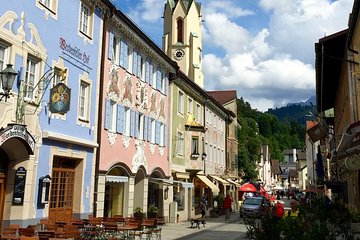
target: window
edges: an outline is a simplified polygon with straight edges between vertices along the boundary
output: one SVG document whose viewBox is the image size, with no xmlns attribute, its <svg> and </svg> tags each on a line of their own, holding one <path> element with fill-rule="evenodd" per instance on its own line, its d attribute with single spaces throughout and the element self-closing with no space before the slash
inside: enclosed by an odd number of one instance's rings
<svg viewBox="0 0 360 240">
<path fill-rule="evenodd" d="M 177 42 L 182 43 L 183 43 L 183 21 L 180 17 L 177 21 Z"/>
<path fill-rule="evenodd" d="M 183 211 L 185 208 L 185 188 L 180 185 L 177 187 L 173 187 L 173 201 L 176 202 L 177 202 L 177 210 L 179 211 Z"/>
<path fill-rule="evenodd" d="M 51 1 L 49 0 L 40 0 L 39 2 L 43 5 L 49 9 L 50 9 L 51 5 L 50 6 Z"/>
<path fill-rule="evenodd" d="M 4 70 L 6 67 L 7 62 L 8 64 L 8 48 L 4 43 L 3 45 L 0 41 L 0 71 Z M 0 92 L 4 91 L 2 89 L 2 84 L 0 80 Z"/>
<path fill-rule="evenodd" d="M 52 83 L 52 87 L 56 86 L 58 84 L 62 81 L 62 69 L 56 68 L 55 66 L 54 71 L 54 73 Z"/>
<path fill-rule="evenodd" d="M 37 79 L 39 79 L 39 62 L 34 58 L 30 56 L 29 56 L 27 60 L 26 71 L 25 79 L 24 83 L 25 87 L 25 97 L 33 101 L 36 94 L 35 90 L 36 91 L 35 87 L 37 83 Z"/>
<path fill-rule="evenodd" d="M 117 105 L 115 101 L 111 100 L 110 101 L 110 116 L 109 120 L 110 122 L 109 127 L 109 131 L 114 132 L 116 132 L 116 128 L 117 112 Z"/>
<path fill-rule="evenodd" d="M 80 84 L 79 101 L 79 107 L 78 112 L 79 110 L 79 119 L 84 121 L 88 121 L 89 120 L 89 116 L 88 111 L 89 113 L 90 91 L 90 85 L 87 83 L 83 81 L 82 80 Z"/>
<path fill-rule="evenodd" d="M 179 91 L 178 96 L 178 112 L 182 114 L 184 113 L 184 109 L 182 108 L 184 108 L 183 104 L 184 105 L 183 103 L 184 95 L 181 91 Z"/>
<path fill-rule="evenodd" d="M 113 42 L 111 43 L 110 44 L 111 50 L 110 54 L 112 55 L 110 56 L 114 63 L 118 64 L 119 66 L 119 56 L 120 50 L 119 52 L 120 45 L 119 47 L 120 43 L 120 39 L 116 36 L 114 36 L 109 40 Z"/>
<path fill-rule="evenodd" d="M 160 140 L 159 145 L 161 146 L 165 146 L 166 144 L 166 129 L 165 124 L 161 123 L 160 126 Z"/>
<path fill-rule="evenodd" d="M 198 157 L 199 155 L 199 138 L 197 137 L 192 137 L 191 153 L 191 156 L 194 157 Z"/>
<path fill-rule="evenodd" d="M 163 79 L 163 74 L 161 69 L 162 68 L 158 67 L 156 73 L 156 89 L 162 92 L 163 88 L 162 83 L 163 85 L 162 77 Z"/>
<path fill-rule="evenodd" d="M 188 113 L 191 113 L 192 115 L 193 111 L 193 101 L 189 96 L 188 101 Z"/>
<path fill-rule="evenodd" d="M 40 8 L 42 10 L 47 14 L 50 13 L 50 16 L 56 19 L 58 17 L 56 16 L 57 12 L 58 0 L 36 0 L 36 6 Z"/>
<path fill-rule="evenodd" d="M 179 155 L 183 155 L 183 143 L 184 139 L 183 138 L 183 133 L 181 132 L 177 132 L 177 154 Z"/>
<path fill-rule="evenodd" d="M 137 117 L 136 122 L 137 126 L 136 127 L 137 135 L 135 136 L 139 139 L 144 140 L 144 115 L 141 113 L 137 113 L 136 116 Z"/>
<path fill-rule="evenodd" d="M 83 34 L 90 38 L 91 38 L 92 32 L 92 21 L 93 16 L 92 11 L 89 6 L 81 2 L 80 4 L 80 8 L 79 27 L 79 31 Z"/>
<path fill-rule="evenodd" d="M 196 117 L 196 121 L 199 123 L 201 123 L 201 108 L 200 104 L 196 103 L 196 113 L 195 111 Z"/>
</svg>

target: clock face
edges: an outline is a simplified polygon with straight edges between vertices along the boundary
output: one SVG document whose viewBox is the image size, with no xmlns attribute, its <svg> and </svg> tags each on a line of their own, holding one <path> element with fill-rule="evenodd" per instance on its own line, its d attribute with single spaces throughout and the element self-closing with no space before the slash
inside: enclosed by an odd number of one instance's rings
<svg viewBox="0 0 360 240">
<path fill-rule="evenodd" d="M 174 52 L 174 56 L 176 60 L 178 60 L 182 59 L 185 54 L 185 52 L 181 49 L 176 49 Z"/>
</svg>

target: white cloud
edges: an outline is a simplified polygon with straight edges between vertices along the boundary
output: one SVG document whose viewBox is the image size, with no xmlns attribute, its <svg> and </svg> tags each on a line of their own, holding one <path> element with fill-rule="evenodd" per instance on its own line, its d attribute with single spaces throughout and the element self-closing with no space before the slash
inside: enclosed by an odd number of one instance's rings
<svg viewBox="0 0 360 240">
<path fill-rule="evenodd" d="M 210 1 L 208 5 L 207 3 L 206 8 L 202 9 L 205 14 L 208 15 L 212 13 L 223 12 L 226 16 L 230 18 L 234 18 L 243 16 L 254 15 L 254 12 L 250 10 L 244 9 L 237 6 L 235 2 L 224 0 L 222 1 Z"/>
<path fill-rule="evenodd" d="M 153 23 L 158 22 L 163 14 L 164 6 L 166 0 L 141 0 L 134 9 L 132 9 L 129 13 L 129 17 L 136 22 L 146 21 L 147 22 Z"/>
<path fill-rule="evenodd" d="M 347 19 L 352 7 L 352 0 L 329 1 L 325 0 L 300 0 L 296 1 L 280 0 L 261 0 L 259 4 L 265 12 L 257 14 L 269 14 L 269 23 L 253 36 L 243 23 L 245 19 L 233 20 L 218 8 L 213 8 L 220 12 L 213 11 L 205 17 L 205 31 L 204 44 L 214 44 L 226 51 L 223 57 L 213 53 L 204 55 L 203 67 L 204 71 L 206 88 L 213 90 L 237 89 L 238 97 L 242 97 L 254 107 L 262 111 L 291 102 L 297 102 L 306 100 L 314 94 L 315 85 L 314 54 L 314 44 L 326 34 L 330 35 L 347 27 Z"/>
</svg>

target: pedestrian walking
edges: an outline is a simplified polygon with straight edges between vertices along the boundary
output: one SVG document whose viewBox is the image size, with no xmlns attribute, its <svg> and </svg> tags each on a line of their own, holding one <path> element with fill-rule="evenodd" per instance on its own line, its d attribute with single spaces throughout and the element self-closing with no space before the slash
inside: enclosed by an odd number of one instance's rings
<svg viewBox="0 0 360 240">
<path fill-rule="evenodd" d="M 225 220 L 230 220 L 230 216 L 231 210 L 232 200 L 229 193 L 228 192 L 224 200 L 223 207 L 225 211 Z"/>
<path fill-rule="evenodd" d="M 298 204 L 297 200 L 293 199 L 291 199 L 290 202 L 290 208 L 292 209 L 288 210 L 287 215 L 289 217 L 297 217 L 299 212 L 298 208 Z"/>
<path fill-rule="evenodd" d="M 207 202 L 207 195 L 205 194 L 203 194 L 203 196 L 201 200 L 201 207 L 200 205 L 201 210 L 202 218 L 205 218 L 206 214 Z"/>
</svg>

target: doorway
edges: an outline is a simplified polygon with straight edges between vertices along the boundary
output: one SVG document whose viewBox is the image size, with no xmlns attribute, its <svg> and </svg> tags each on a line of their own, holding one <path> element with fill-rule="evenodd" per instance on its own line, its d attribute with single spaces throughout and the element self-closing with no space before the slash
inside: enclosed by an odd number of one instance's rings
<svg viewBox="0 0 360 240">
<path fill-rule="evenodd" d="M 73 203 L 74 187 L 75 173 L 75 169 L 76 161 L 72 159 L 60 158 L 54 158 L 54 162 L 53 166 L 51 183 L 49 211 L 49 222 L 53 223 L 58 222 L 70 222 L 72 215 Z"/>
</svg>

